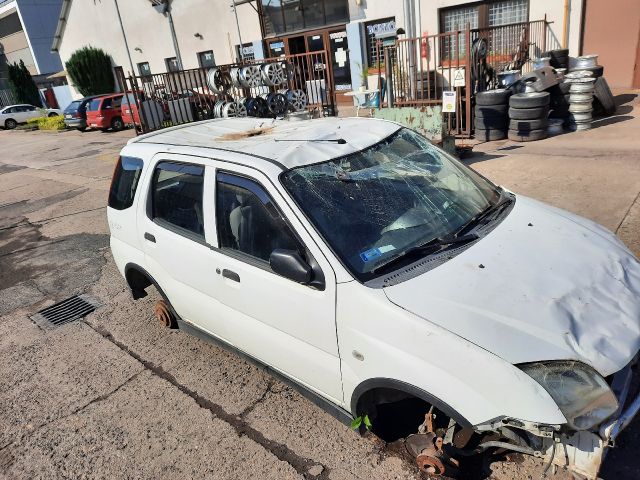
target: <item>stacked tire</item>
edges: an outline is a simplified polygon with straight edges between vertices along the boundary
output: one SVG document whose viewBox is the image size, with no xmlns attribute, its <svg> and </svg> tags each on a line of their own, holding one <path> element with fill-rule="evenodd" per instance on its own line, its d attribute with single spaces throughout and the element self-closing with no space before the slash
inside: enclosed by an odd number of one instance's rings
<svg viewBox="0 0 640 480">
<path fill-rule="evenodd" d="M 570 96 L 569 117 L 567 127 L 571 130 L 591 130 L 592 122 L 593 98 L 596 78 L 591 77 L 572 79 L 570 86 Z"/>
<path fill-rule="evenodd" d="M 549 112 L 550 96 L 549 92 L 534 92 L 530 93 L 523 93 L 512 95 L 509 101 L 509 123 L 508 138 L 513 141 L 524 142 L 539 140 L 547 138 L 547 120 Z"/>
<path fill-rule="evenodd" d="M 550 57 L 550 66 L 554 68 L 568 68 L 569 62 L 569 53 L 568 49 L 559 49 L 555 50 L 549 51 L 541 53 L 541 57 Z"/>
<path fill-rule="evenodd" d="M 475 118 L 474 122 L 476 139 L 482 141 L 491 141 L 505 139 L 507 136 L 508 122 L 509 120 L 507 115 L 511 91 L 507 89 L 497 89 L 477 93 L 476 97 Z"/>
<path fill-rule="evenodd" d="M 611 115 L 615 113 L 616 109 L 615 101 L 612 93 L 604 76 L 596 78 L 594 85 L 593 113 L 595 116 L 600 115 Z"/>
<path fill-rule="evenodd" d="M 560 119 L 566 122 L 569 116 L 570 96 L 570 83 L 564 82 L 556 85 L 547 90 L 550 94 L 550 112 L 549 117 L 551 118 Z"/>
</svg>

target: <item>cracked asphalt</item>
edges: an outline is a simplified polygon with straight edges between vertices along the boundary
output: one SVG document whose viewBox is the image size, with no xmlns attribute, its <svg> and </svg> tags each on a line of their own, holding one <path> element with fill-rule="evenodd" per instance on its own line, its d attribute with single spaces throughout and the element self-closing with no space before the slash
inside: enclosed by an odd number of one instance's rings
<svg viewBox="0 0 640 480">
<path fill-rule="evenodd" d="M 260 368 L 217 346 L 209 344 L 180 331 L 163 329 L 152 315 L 157 293 L 134 302 L 112 261 L 109 249 L 105 207 L 110 178 L 119 149 L 134 133 L 0 131 L 0 376 L 0 478 L 67 478 L 362 479 L 413 479 L 421 477 L 413 463 L 371 435 L 361 437 Z M 589 132 L 576 133 L 509 150 L 510 142 L 483 144 L 466 163 L 505 186 L 591 218 L 616 231 L 636 253 L 640 253 L 640 147 L 634 135 L 639 122 L 634 118 L 609 124 Z M 103 305 L 83 320 L 53 328 L 30 320 L 29 316 L 47 306 L 79 292 L 88 293 Z M 640 462 L 632 449 L 640 434 L 635 421 L 606 462 L 602 478 L 638 478 Z M 515 456 L 491 464 L 491 472 L 471 472 L 472 478 L 538 478 L 543 468 L 537 460 Z M 554 478 L 570 478 L 566 472 L 558 472 Z M 631 99 L 626 102 L 633 109 L 637 102 Z"/>
</svg>

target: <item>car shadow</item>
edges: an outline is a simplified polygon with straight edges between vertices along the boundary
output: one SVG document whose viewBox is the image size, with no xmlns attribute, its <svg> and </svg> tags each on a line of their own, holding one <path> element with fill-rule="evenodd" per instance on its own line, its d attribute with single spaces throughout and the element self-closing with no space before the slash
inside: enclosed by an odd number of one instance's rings
<svg viewBox="0 0 640 480">
<path fill-rule="evenodd" d="M 472 152 L 460 161 L 466 165 L 470 166 L 476 163 L 490 161 L 495 159 L 504 157 L 506 155 L 501 155 L 497 154 L 481 152 Z"/>
</svg>

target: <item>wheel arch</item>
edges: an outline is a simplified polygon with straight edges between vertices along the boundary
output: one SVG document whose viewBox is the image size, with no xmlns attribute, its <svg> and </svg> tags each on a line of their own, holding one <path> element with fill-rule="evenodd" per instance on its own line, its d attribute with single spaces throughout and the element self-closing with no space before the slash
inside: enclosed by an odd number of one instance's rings
<svg viewBox="0 0 640 480">
<path fill-rule="evenodd" d="M 428 392 L 409 383 L 399 380 L 391 378 L 378 377 L 365 380 L 358 385 L 354 390 L 351 397 L 351 411 L 354 418 L 363 413 L 361 409 L 362 403 L 366 398 L 366 395 L 370 392 L 381 389 L 391 389 L 396 390 L 423 400 L 454 420 L 462 427 L 471 427 L 472 425 L 464 416 L 444 401 L 436 397 Z"/>
</svg>

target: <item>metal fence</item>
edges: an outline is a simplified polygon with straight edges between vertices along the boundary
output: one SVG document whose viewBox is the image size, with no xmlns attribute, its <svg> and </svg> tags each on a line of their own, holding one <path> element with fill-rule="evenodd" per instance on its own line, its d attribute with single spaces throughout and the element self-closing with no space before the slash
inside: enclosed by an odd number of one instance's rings
<svg viewBox="0 0 640 480">
<path fill-rule="evenodd" d="M 4 90 L 0 90 L 0 107 L 4 107 L 18 103 L 12 91 L 7 89 L 2 89 Z"/>
<path fill-rule="evenodd" d="M 408 106 L 417 107 L 441 105 L 444 91 L 456 91 L 456 108 L 454 113 L 447 116 L 446 125 L 449 134 L 464 137 L 471 137 L 473 120 L 473 98 L 476 92 L 497 87 L 497 74 L 505 70 L 520 69 L 524 72 L 532 71 L 532 59 L 539 57 L 545 51 L 560 47 L 548 26 L 547 20 L 540 20 L 481 29 L 470 28 L 415 38 L 398 39 L 393 45 L 383 47 L 379 41 L 376 48 L 383 49 L 386 66 L 381 65 L 379 69 L 385 71 L 388 93 L 385 106 Z"/>
<path fill-rule="evenodd" d="M 167 127 L 206 119 L 242 116 L 267 117 L 271 118 L 293 112 L 308 112 L 315 116 L 335 115 L 334 95 L 326 51 L 321 51 L 241 63 L 147 75 L 133 76 L 123 79 L 127 100 L 121 106 L 140 132 L 147 132 Z"/>
</svg>

